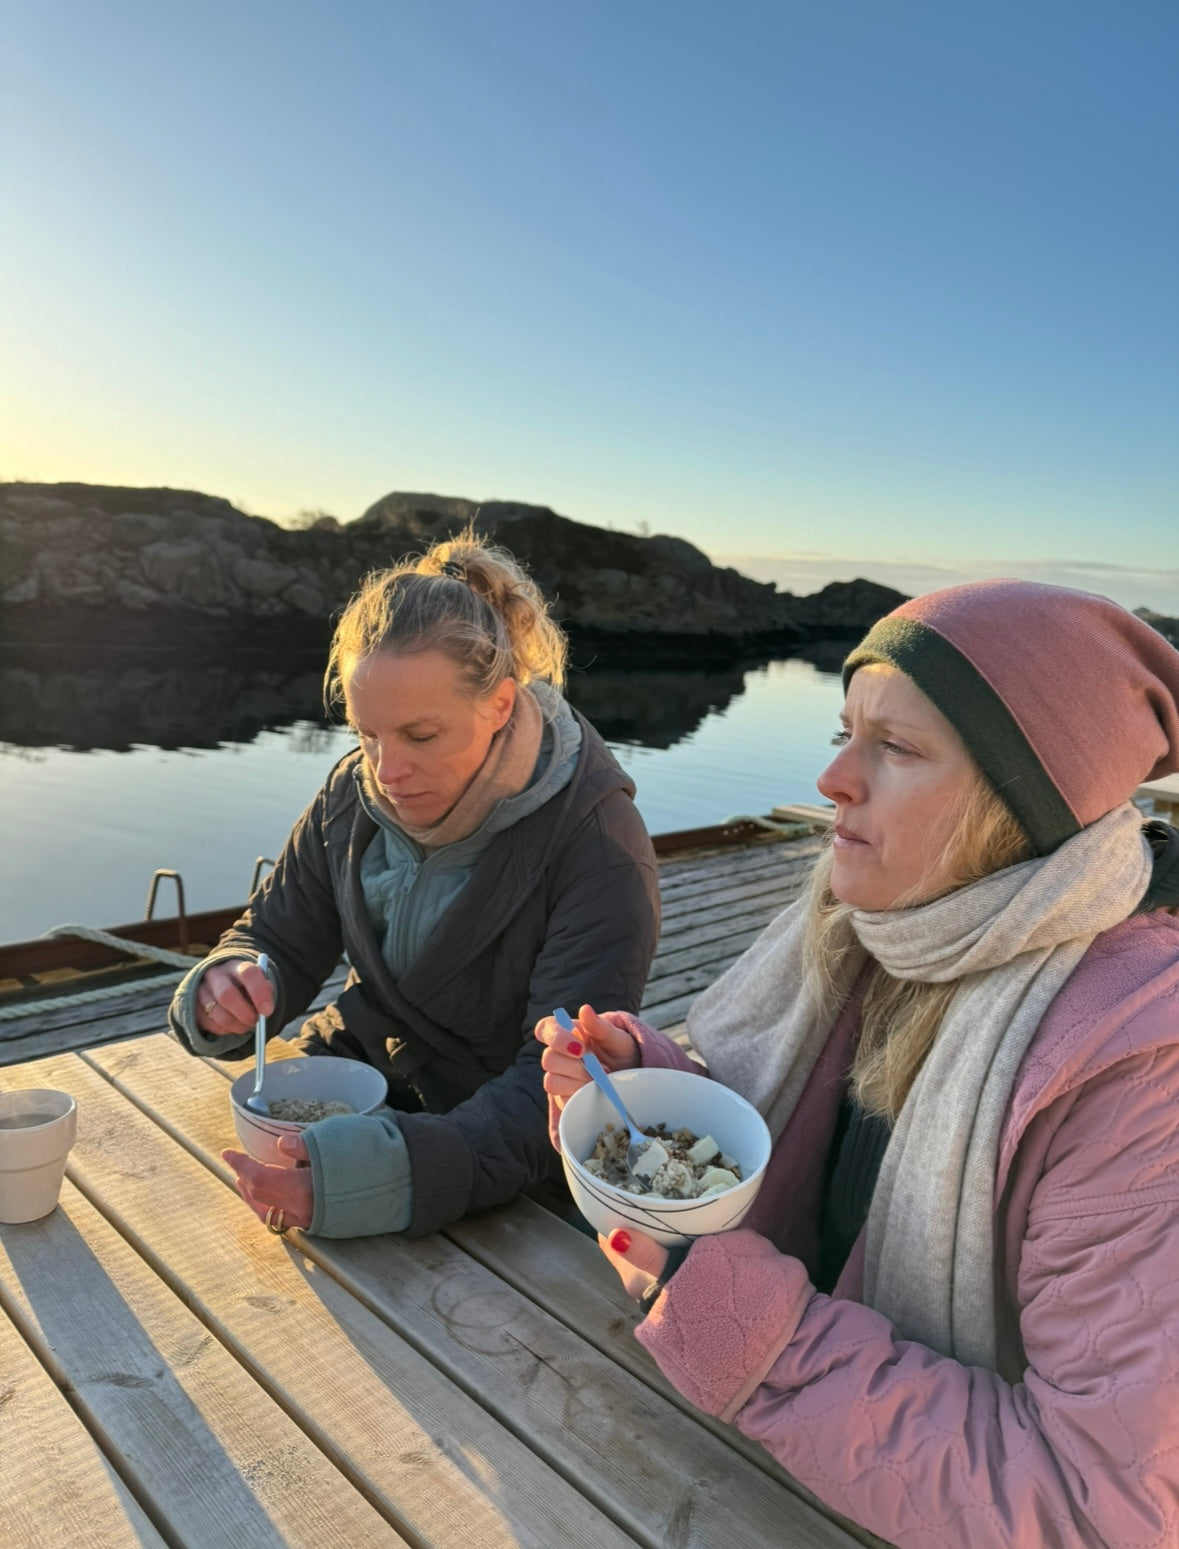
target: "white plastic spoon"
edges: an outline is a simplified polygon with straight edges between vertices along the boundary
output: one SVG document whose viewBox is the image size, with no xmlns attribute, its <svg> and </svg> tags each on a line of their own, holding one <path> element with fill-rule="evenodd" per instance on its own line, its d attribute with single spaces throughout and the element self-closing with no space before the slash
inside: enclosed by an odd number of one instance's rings
<svg viewBox="0 0 1179 1549">
<path fill-rule="evenodd" d="M 255 1035 L 255 1084 L 252 1094 L 245 1100 L 244 1107 L 259 1116 L 270 1116 L 270 1105 L 261 1095 L 265 1071 L 266 1051 L 266 1030 L 267 1020 L 265 1014 L 259 1014 L 256 1022 Z M 268 954 L 264 953 L 259 955 L 258 964 L 264 974 L 268 974 L 269 966 Z"/>
</svg>

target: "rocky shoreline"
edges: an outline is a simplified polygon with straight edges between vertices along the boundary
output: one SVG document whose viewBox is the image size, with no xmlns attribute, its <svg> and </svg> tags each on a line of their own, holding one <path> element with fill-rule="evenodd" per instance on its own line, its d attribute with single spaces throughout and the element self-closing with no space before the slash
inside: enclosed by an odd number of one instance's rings
<svg viewBox="0 0 1179 1549">
<path fill-rule="evenodd" d="M 345 603 L 362 575 L 455 532 L 468 522 L 515 554 L 530 569 L 579 651 L 613 658 L 642 641 L 646 661 L 709 657 L 728 660 L 745 653 L 792 654 L 810 643 L 859 634 L 903 599 L 902 594 L 864 580 L 834 584 L 804 599 L 718 566 L 681 538 L 625 533 L 577 522 L 540 506 L 396 493 L 386 496 L 349 524 L 328 518 L 291 530 L 200 492 L 71 484 L 0 483 L 0 639 L 182 648 L 210 643 L 285 644 L 317 649 L 326 642 L 330 618 Z"/>
</svg>

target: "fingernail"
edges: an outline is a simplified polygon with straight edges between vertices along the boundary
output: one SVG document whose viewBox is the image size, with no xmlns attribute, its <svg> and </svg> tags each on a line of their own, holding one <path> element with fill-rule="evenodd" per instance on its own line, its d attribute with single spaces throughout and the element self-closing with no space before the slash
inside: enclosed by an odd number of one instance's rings
<svg viewBox="0 0 1179 1549">
<path fill-rule="evenodd" d="M 621 1254 L 627 1253 L 631 1246 L 631 1237 L 626 1231 L 620 1228 L 616 1228 L 611 1233 L 608 1239 L 609 1246 L 615 1252 Z"/>
<path fill-rule="evenodd" d="M 574 1057 L 580 1057 L 583 1052 L 583 1046 L 580 1041 L 573 1039 L 567 1045 L 567 1052 Z"/>
</svg>

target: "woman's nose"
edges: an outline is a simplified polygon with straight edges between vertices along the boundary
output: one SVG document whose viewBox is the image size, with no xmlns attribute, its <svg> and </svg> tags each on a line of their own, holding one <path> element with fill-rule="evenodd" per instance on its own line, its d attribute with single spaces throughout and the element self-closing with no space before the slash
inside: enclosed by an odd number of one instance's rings
<svg viewBox="0 0 1179 1549">
<path fill-rule="evenodd" d="M 826 799 L 839 805 L 853 803 L 862 798 L 863 782 L 856 768 L 857 759 L 849 744 L 842 748 L 818 778 L 816 783 L 819 791 Z"/>
<path fill-rule="evenodd" d="M 391 746 L 381 746 L 379 750 L 375 773 L 378 784 L 385 787 L 393 787 L 409 773 L 412 766 L 411 761 L 402 751 Z"/>
</svg>

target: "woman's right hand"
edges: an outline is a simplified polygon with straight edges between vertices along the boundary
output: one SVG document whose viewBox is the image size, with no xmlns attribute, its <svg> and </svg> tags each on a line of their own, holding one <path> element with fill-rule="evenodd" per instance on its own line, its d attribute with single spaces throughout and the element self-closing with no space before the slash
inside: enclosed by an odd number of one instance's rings
<svg viewBox="0 0 1179 1549">
<path fill-rule="evenodd" d="M 213 964 L 202 975 L 196 984 L 197 1028 L 207 1036 L 238 1037 L 254 1028 L 259 1015 L 271 1015 L 275 1005 L 274 991 L 262 969 L 253 961 L 228 959 Z"/>
<path fill-rule="evenodd" d="M 544 1072 L 544 1089 L 558 1113 L 571 1096 L 591 1079 L 586 1072 L 580 1056 L 587 1050 L 595 1054 L 608 1072 L 635 1067 L 640 1063 L 640 1049 L 632 1035 L 598 1014 L 588 1005 L 583 1005 L 576 1020 L 574 1033 L 568 1033 L 551 1017 L 543 1018 L 535 1027 L 534 1036 L 546 1045 L 541 1061 Z"/>
</svg>

